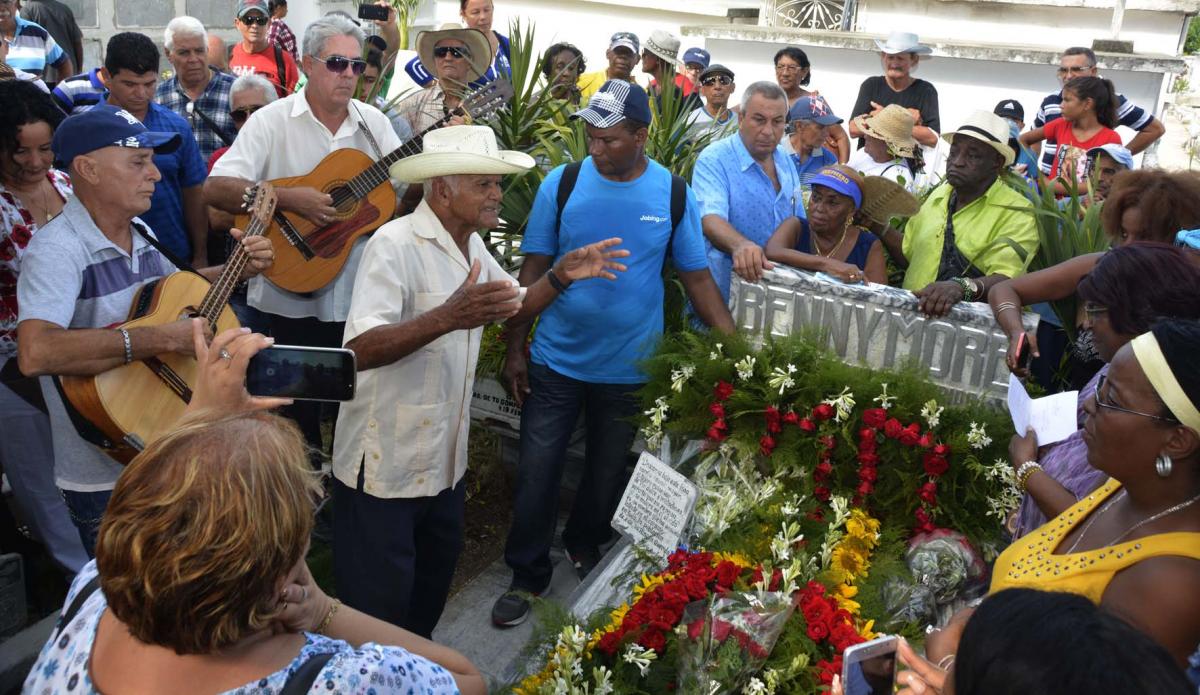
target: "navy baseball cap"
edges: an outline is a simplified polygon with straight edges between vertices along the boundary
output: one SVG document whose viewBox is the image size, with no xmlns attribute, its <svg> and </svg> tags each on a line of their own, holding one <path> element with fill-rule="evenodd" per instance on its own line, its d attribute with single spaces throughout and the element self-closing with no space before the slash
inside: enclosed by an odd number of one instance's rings
<svg viewBox="0 0 1200 695">
<path fill-rule="evenodd" d="M 998 103 L 994 109 L 993 113 L 1004 118 L 1013 119 L 1019 121 L 1024 121 L 1024 109 L 1020 102 L 1014 99 L 1007 99 Z"/>
<path fill-rule="evenodd" d="M 788 122 L 799 121 L 813 121 L 823 126 L 839 124 L 844 121 L 835 116 L 825 99 L 821 96 L 805 96 L 798 99 L 788 111 Z"/>
<path fill-rule="evenodd" d="M 109 104 L 99 104 L 87 111 L 65 118 L 55 131 L 52 144 L 58 166 L 65 169 L 69 167 L 74 158 L 109 146 L 153 149 L 155 154 L 165 154 L 175 151 L 183 141 L 179 133 L 149 131 L 139 120 L 127 111 Z"/>
<path fill-rule="evenodd" d="M 611 36 L 609 48 L 611 50 L 622 46 L 628 48 L 636 55 L 640 55 L 641 51 L 640 46 L 640 41 L 636 34 L 629 32 L 617 32 Z"/>
<path fill-rule="evenodd" d="M 707 68 L 710 63 L 711 57 L 708 51 L 702 48 L 695 47 L 687 50 L 683 56 L 682 61 L 685 65 L 692 63 L 699 64 L 702 69 Z"/>
<path fill-rule="evenodd" d="M 270 18 L 271 14 L 267 0 L 240 0 L 237 6 L 236 17 L 240 19 L 250 12 L 255 11 L 261 12 L 265 16 Z"/>
<path fill-rule="evenodd" d="M 647 93 L 639 86 L 623 80 L 610 80 L 604 83 L 596 93 L 592 95 L 587 107 L 573 114 L 571 118 L 580 118 L 592 126 L 599 128 L 608 128 L 616 125 L 627 118 L 649 124 L 652 119 Z"/>
</svg>

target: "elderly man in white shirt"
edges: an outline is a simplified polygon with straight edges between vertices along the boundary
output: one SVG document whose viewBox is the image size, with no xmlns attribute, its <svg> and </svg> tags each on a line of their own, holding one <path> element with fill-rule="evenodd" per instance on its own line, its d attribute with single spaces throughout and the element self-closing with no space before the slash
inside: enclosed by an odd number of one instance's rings
<svg viewBox="0 0 1200 695">
<path fill-rule="evenodd" d="M 360 61 L 364 35 L 351 20 L 331 14 L 309 24 L 304 34 L 302 67 L 309 79 L 303 90 L 261 108 L 249 119 L 228 151 L 218 160 L 205 184 L 206 203 L 230 213 L 240 214 L 243 191 L 257 180 L 307 175 L 322 159 L 337 149 L 355 148 L 377 159 L 401 146 L 388 118 L 373 106 L 352 99 L 358 78 L 352 67 Z M 249 283 L 247 304 L 268 315 L 272 335 L 279 344 L 340 347 L 344 324 L 349 310 L 355 274 L 366 242 L 361 238 L 354 245 L 343 268 L 331 283 L 309 294 L 300 295 L 281 289 L 260 276 Z M 318 225 L 328 224 L 336 215 L 331 196 L 311 187 L 277 187 L 279 209 L 297 212 Z M 302 402 L 285 409 L 286 414 L 296 420 L 313 450 L 323 451 L 320 423 L 321 403 Z"/>
<path fill-rule="evenodd" d="M 358 356 L 358 398 L 343 405 L 337 423 L 333 462 L 334 564 L 338 596 L 350 606 L 429 638 L 442 612 L 462 543 L 470 399 L 483 326 L 506 319 L 524 323 L 548 306 L 573 281 L 597 277 L 614 279 L 629 251 L 613 249 L 622 240 L 612 238 L 566 253 L 548 273 L 524 290 L 498 265 L 475 230 L 498 227 L 502 176 L 531 168 L 535 161 L 524 153 L 498 150 L 494 133 L 488 127 L 463 125 L 433 131 L 424 138 L 424 152 L 402 160 L 391 169 L 396 179 L 425 185 L 425 198 L 413 213 L 383 225 L 368 243 L 357 273 L 356 290 L 345 329 L 345 345 Z"/>
</svg>

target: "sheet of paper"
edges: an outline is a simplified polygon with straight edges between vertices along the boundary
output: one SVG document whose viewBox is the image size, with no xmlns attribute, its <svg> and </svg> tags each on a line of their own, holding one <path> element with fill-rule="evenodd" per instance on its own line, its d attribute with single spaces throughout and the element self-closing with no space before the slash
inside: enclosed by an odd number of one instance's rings
<svg viewBox="0 0 1200 695">
<path fill-rule="evenodd" d="M 1011 373 L 1007 398 L 1009 410 L 1016 432 L 1023 435 L 1031 426 L 1036 433 L 1038 445 L 1042 446 L 1060 441 L 1067 438 L 1078 429 L 1077 415 L 1078 391 L 1065 392 L 1036 399 L 1030 398 L 1023 383 Z"/>
<path fill-rule="evenodd" d="M 653 552 L 660 558 L 664 558 L 677 547 L 698 496 L 698 489 L 691 481 L 648 452 L 643 451 L 614 516 L 612 525 L 620 532 Z"/>
</svg>

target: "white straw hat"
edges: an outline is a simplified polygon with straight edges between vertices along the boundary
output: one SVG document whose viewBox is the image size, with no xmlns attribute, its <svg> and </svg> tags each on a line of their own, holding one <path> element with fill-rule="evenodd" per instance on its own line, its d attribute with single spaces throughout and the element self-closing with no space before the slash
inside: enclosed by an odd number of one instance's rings
<svg viewBox="0 0 1200 695">
<path fill-rule="evenodd" d="M 1006 166 L 1011 166 L 1015 159 L 1015 153 L 1008 144 L 1010 129 L 1007 121 L 1001 117 L 985 110 L 977 110 L 970 115 L 962 126 L 956 131 L 943 134 L 942 138 L 949 143 L 953 143 L 955 137 L 961 135 L 979 140 L 989 145 L 1002 155 Z"/>
<path fill-rule="evenodd" d="M 466 82 L 470 82 L 484 75 L 491 66 L 493 59 L 491 45 L 487 38 L 481 31 L 471 28 L 464 28 L 457 24 L 443 24 L 437 31 L 423 31 L 418 34 L 416 42 L 417 52 L 421 63 L 430 75 L 437 76 L 434 50 L 438 42 L 447 39 L 455 39 L 461 41 L 470 53 L 469 62 L 473 73 Z"/>
<path fill-rule="evenodd" d="M 517 151 L 500 150 L 491 127 L 462 125 L 436 129 L 425 135 L 423 141 L 423 152 L 404 158 L 392 166 L 389 172 L 392 178 L 405 182 L 414 183 L 441 176 L 462 175 L 487 175 L 520 173 L 534 167 L 535 161 L 529 154 Z"/>
<path fill-rule="evenodd" d="M 874 41 L 879 50 L 890 55 L 909 53 L 928 55 L 933 51 L 927 46 L 920 44 L 917 33 L 894 31 L 889 36 L 886 42 Z"/>
<path fill-rule="evenodd" d="M 885 141 L 895 156 L 906 157 L 913 157 L 918 144 L 913 136 L 915 120 L 909 110 L 897 104 L 890 104 L 874 115 L 863 114 L 853 119 L 860 131 L 868 135 Z"/>
</svg>

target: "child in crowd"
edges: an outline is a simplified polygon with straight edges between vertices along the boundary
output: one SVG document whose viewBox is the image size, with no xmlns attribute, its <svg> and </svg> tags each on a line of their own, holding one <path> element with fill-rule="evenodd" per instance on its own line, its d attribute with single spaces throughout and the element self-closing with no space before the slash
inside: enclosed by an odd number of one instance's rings
<svg viewBox="0 0 1200 695">
<path fill-rule="evenodd" d="M 1117 96 L 1112 82 L 1104 78 L 1090 76 L 1071 79 L 1064 87 L 1062 93 L 1062 118 L 1022 134 L 1019 139 L 1021 144 L 1027 147 L 1045 140 L 1045 148 L 1054 155 L 1050 176 L 1059 194 L 1067 194 L 1060 178 L 1082 184 L 1085 172 L 1086 154 L 1089 150 L 1108 144 L 1122 145 L 1120 137 L 1114 129 L 1118 125 Z"/>
<path fill-rule="evenodd" d="M 923 171 L 924 165 L 920 147 L 912 135 L 916 120 L 908 109 L 892 103 L 873 115 L 865 114 L 854 118 L 855 124 L 864 137 L 864 147 L 853 153 L 847 163 L 850 167 L 864 176 L 880 176 L 894 181 L 914 193 L 916 186 L 915 177 Z"/>
</svg>

